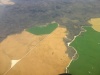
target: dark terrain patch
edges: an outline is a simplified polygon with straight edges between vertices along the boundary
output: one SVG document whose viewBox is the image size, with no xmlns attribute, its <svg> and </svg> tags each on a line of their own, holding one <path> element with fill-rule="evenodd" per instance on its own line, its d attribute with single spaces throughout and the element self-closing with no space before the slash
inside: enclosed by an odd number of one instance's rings
<svg viewBox="0 0 100 75">
<path fill-rule="evenodd" d="M 66 26 L 66 27 L 68 30 L 68 35 L 67 35 L 70 40 L 68 41 L 67 39 L 67 42 L 69 42 L 73 39 L 75 35 L 79 34 L 79 33 L 81 30 L 81 26 L 84 26 L 91 25 L 87 23 L 88 20 L 93 17 L 100 17 L 100 1 L 98 0 L 80 0 L 41 0 L 13 0 L 15 3 L 15 5 L 11 5 L 1 6 L 0 9 L 0 42 L 4 39 L 9 35 L 16 34 L 21 32 L 25 29 L 32 27 L 34 25 L 45 25 L 47 23 L 52 23 L 50 22 L 55 21 L 61 25 Z M 71 56 L 73 55 L 72 53 Z M 70 51 L 70 48 L 69 49 Z"/>
</svg>

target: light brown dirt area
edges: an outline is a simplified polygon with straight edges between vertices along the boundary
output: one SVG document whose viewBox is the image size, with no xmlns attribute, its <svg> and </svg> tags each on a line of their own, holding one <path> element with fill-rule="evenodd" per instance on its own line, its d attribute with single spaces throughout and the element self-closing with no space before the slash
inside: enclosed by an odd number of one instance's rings
<svg viewBox="0 0 100 75">
<path fill-rule="evenodd" d="M 92 23 L 92 28 L 97 31 L 100 32 L 100 18 L 93 18 L 89 21 L 88 21 L 91 25 Z"/>
<path fill-rule="evenodd" d="M 0 5 L 14 5 L 15 3 L 10 0 L 0 0 Z"/>
<path fill-rule="evenodd" d="M 67 49 L 65 44 L 63 40 L 63 39 L 66 35 L 66 28 L 64 28 L 58 27 L 53 33 L 48 36 L 35 47 L 36 48 L 30 47 L 32 50 L 33 51 L 29 52 L 29 54 L 25 57 L 12 68 L 6 75 L 56 75 L 60 74 L 64 72 L 67 65 L 69 64 L 70 60 L 68 56 L 65 52 Z"/>
<path fill-rule="evenodd" d="M 22 33 L 14 35 L 9 36 L 4 40 L 0 43 L 0 75 L 3 75 L 6 71 L 10 69 L 12 64 L 11 60 L 19 60 L 20 59 L 26 54 L 30 51 L 30 45 L 31 47 L 36 45 L 48 35 L 38 36 L 37 36 L 25 31 L 22 32 Z"/>
</svg>

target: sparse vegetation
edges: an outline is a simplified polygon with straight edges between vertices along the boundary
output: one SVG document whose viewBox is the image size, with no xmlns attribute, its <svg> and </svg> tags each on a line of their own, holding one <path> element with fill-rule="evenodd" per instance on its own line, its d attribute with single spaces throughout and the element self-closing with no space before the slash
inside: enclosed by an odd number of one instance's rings
<svg viewBox="0 0 100 75">
<path fill-rule="evenodd" d="M 97 9 L 100 9 L 100 1 L 98 0 L 67 0 L 36 0 L 13 0 L 15 3 L 16 4 L 11 6 L 9 5 L 5 6 L 5 9 L 4 7 L 0 7 L 0 17 L 1 15 L 0 22 L 0 37 L 4 36 L 6 37 L 8 35 L 18 33 L 28 28 L 33 26 L 34 25 L 44 25 L 45 23 L 49 23 L 55 20 L 55 21 L 61 25 L 62 25 L 66 26 L 69 32 L 68 38 L 73 39 L 74 36 L 78 34 L 81 30 L 81 26 L 87 25 L 91 25 L 86 22 L 91 18 L 96 17 L 100 17 L 100 10 Z M 3 40 L 3 38 L 0 38 L 1 39 Z M 3 14 L 2 12 L 3 10 Z"/>
</svg>

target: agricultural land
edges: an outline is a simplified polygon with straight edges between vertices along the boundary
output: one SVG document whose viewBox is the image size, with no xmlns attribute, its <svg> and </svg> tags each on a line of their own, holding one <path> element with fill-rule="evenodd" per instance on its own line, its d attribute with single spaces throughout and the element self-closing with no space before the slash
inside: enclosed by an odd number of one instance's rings
<svg viewBox="0 0 100 75">
<path fill-rule="evenodd" d="M 5 61 L 2 60 L 2 64 L 4 65 L 1 65 L 3 68 L 0 73 L 6 75 L 34 75 L 32 74 L 39 75 L 56 75 L 60 74 L 64 72 L 67 65 L 69 64 L 70 60 L 68 56 L 65 52 L 66 52 L 67 48 L 63 39 L 65 38 L 67 30 L 65 29 L 67 28 L 60 27 L 56 22 L 55 25 L 56 26 L 55 30 L 48 34 L 42 33 L 42 35 L 37 35 L 27 32 L 27 30 L 24 31 L 20 34 L 13 35 L 9 36 L 2 42 L 1 41 L 0 47 L 1 45 L 1 50 L 2 54 L 6 55 L 8 57 L 4 57 L 8 60 L 5 60 L 9 63 L 4 64 Z M 18 61 L 13 65 L 13 64 L 14 63 L 10 62 L 14 60 Z M 50 25 L 52 25 L 51 23 Z M 34 32 L 33 30 L 32 32 Z"/>
<path fill-rule="evenodd" d="M 93 26 L 83 27 L 84 31 L 79 34 L 75 39 L 70 45 L 70 46 L 74 47 L 77 53 L 77 59 L 74 59 L 71 63 L 69 67 L 69 72 L 73 74 L 71 75 L 99 75 L 100 73 L 99 69 L 100 69 L 99 63 L 100 63 L 99 59 L 100 55 L 99 52 L 100 54 L 100 31 L 99 33 L 100 29 L 100 24 L 98 20 L 100 20 L 100 19 L 91 19 L 91 23 L 93 23 Z"/>
</svg>

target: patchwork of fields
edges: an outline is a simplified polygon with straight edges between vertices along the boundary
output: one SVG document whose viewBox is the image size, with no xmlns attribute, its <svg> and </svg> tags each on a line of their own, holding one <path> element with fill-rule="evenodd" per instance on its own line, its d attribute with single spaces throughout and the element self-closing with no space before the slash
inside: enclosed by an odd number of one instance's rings
<svg viewBox="0 0 100 75">
<path fill-rule="evenodd" d="M 67 65 L 69 64 L 70 60 L 68 56 L 65 52 L 66 52 L 67 48 L 63 40 L 65 38 L 67 29 L 62 27 L 56 27 L 59 25 L 56 23 L 52 24 L 50 24 L 51 26 L 52 28 L 48 31 L 50 31 L 48 34 L 42 33 L 40 36 L 39 34 L 43 31 L 40 29 L 41 32 L 40 33 L 39 31 L 37 35 L 29 33 L 30 32 L 24 31 L 20 34 L 17 34 L 9 36 L 2 42 L 0 44 L 0 50 L 3 54 L 4 51 L 4 55 L 8 57 L 2 57 L 1 63 L 3 64 L 1 66 L 4 68 L 0 68 L 0 74 L 3 75 L 3 74 L 6 75 L 56 75 L 60 74 L 64 72 Z M 15 62 L 14 66 L 12 60 L 20 60 L 17 62 Z M 34 34 L 34 30 L 30 30 L 33 32 Z M 50 34 L 51 30 L 55 30 L 51 32 Z M 4 60 L 3 59 L 6 59 L 6 61 Z M 54 26 L 53 28 L 52 25 Z M 46 28 L 43 30 L 44 31 Z M 37 33 L 37 31 L 35 32 Z"/>
<path fill-rule="evenodd" d="M 35 26 L 31 28 L 25 30 L 21 33 L 8 36 L 7 38 L 0 43 L 0 59 L 1 64 L 0 65 L 2 68 L 0 68 L 0 75 L 34 75 L 32 74 L 39 75 L 57 75 L 63 73 L 67 65 L 71 64 L 70 65 L 68 68 L 69 72 L 73 75 L 98 75 L 100 74 L 99 70 L 100 68 L 99 63 L 100 63 L 99 59 L 100 55 L 100 33 L 99 23 L 98 23 L 100 19 L 99 18 L 97 19 L 92 19 L 88 22 L 91 24 L 93 24 L 92 26 L 84 27 L 83 26 L 84 31 L 83 31 L 76 37 L 75 37 L 74 41 L 71 42 L 70 45 L 71 46 L 75 48 L 77 52 L 77 59 L 74 59 L 71 63 L 69 62 L 72 61 L 71 60 L 66 53 L 65 53 L 67 49 L 66 45 L 64 41 L 64 37 L 66 40 L 66 37 L 65 37 L 67 33 L 65 32 L 67 32 L 66 28 L 58 26 L 58 24 L 56 23 L 52 23 L 47 25 L 41 26 Z"/>
</svg>

